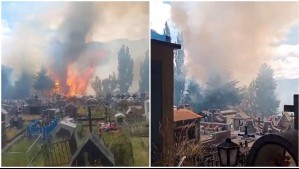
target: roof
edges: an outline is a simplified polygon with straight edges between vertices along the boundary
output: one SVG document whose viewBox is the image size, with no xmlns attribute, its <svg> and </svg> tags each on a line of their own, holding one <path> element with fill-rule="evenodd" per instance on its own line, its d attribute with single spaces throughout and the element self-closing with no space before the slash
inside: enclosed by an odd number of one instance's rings
<svg viewBox="0 0 299 169">
<path fill-rule="evenodd" d="M 203 117 L 189 110 L 185 109 L 180 109 L 178 110 L 174 110 L 174 120 L 175 122 L 178 121 L 188 120 L 201 118 Z"/>
<path fill-rule="evenodd" d="M 75 108 L 79 108 L 75 105 L 76 104 L 71 103 L 67 104 L 64 108 L 66 109 Z"/>
<path fill-rule="evenodd" d="M 234 119 L 249 119 L 250 117 L 244 112 L 238 112 L 235 116 L 235 117 L 232 118 Z"/>
<path fill-rule="evenodd" d="M 171 46 L 176 49 L 181 49 L 181 45 L 179 44 L 171 43 L 170 38 L 170 37 L 163 35 L 158 34 L 156 31 L 152 30 L 151 31 L 151 41 L 153 41 L 164 45 L 168 45 Z"/>
<path fill-rule="evenodd" d="M 72 158 L 70 164 L 73 165 L 76 160 L 78 160 L 82 159 L 84 151 L 85 152 L 86 152 L 92 155 L 92 156 L 96 156 L 100 158 L 103 163 L 104 166 L 114 166 L 115 164 L 114 156 L 112 152 L 105 146 L 103 141 L 99 139 L 96 135 L 92 134 L 91 133 L 89 137 L 82 146 L 77 149 Z"/>
<path fill-rule="evenodd" d="M 225 116 L 226 115 L 234 114 L 238 113 L 234 110 L 223 110 L 225 111 L 221 111 L 221 114 Z"/>
</svg>

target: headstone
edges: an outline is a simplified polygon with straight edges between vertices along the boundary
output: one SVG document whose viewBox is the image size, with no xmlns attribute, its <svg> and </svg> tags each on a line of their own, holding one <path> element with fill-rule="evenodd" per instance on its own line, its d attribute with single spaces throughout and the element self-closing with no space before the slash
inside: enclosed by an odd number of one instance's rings
<svg viewBox="0 0 299 169">
<path fill-rule="evenodd" d="M 64 107 L 65 114 L 66 113 L 70 118 L 74 118 L 75 122 L 77 118 L 78 108 L 75 104 L 71 103 L 70 103 Z"/>
<path fill-rule="evenodd" d="M 112 152 L 104 145 L 103 141 L 91 133 L 89 137 L 81 147 L 77 149 L 72 158 L 70 164 L 70 166 L 100 166 L 98 165 L 107 166 L 115 166 L 114 156 Z"/>
</svg>

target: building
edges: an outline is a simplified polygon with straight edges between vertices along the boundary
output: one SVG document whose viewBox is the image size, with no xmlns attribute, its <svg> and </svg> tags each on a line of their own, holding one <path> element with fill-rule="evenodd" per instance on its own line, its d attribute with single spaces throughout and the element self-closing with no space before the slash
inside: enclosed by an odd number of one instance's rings
<svg viewBox="0 0 299 169">
<path fill-rule="evenodd" d="M 181 141 L 192 141 L 199 142 L 200 138 L 200 119 L 203 117 L 199 115 L 190 110 L 186 109 L 174 109 L 174 120 L 175 126 L 174 130 L 175 134 L 175 139 L 176 143 L 180 142 Z"/>
</svg>

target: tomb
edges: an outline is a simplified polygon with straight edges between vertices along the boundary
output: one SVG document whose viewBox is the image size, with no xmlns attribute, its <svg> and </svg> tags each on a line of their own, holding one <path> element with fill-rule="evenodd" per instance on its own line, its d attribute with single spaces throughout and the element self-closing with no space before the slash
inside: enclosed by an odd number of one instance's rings
<svg viewBox="0 0 299 169">
<path fill-rule="evenodd" d="M 253 121 L 253 119 L 250 119 L 246 120 L 246 121 L 243 126 L 240 127 L 240 132 L 245 132 L 245 126 L 247 126 L 247 132 L 250 134 L 254 134 L 258 132 L 259 131 L 258 127 L 256 127 Z"/>
<path fill-rule="evenodd" d="M 64 108 L 64 110 L 67 116 L 71 117 L 69 118 L 74 118 L 75 122 L 77 118 L 78 108 L 75 104 L 71 103 L 67 104 Z"/>
<path fill-rule="evenodd" d="M 111 151 L 107 148 L 105 146 L 102 140 L 101 140 L 96 136 L 94 134 L 90 134 L 89 138 L 85 141 L 82 146 L 78 148 L 76 152 L 74 154 L 70 162 L 70 166 L 115 166 L 114 157 L 114 156 Z"/>
<path fill-rule="evenodd" d="M 239 130 L 239 129 L 242 125 L 243 127 L 247 119 L 251 119 L 250 118 L 246 113 L 242 112 L 238 112 L 235 116 L 235 117 L 232 118 L 233 122 L 233 129 L 235 130 Z"/>
</svg>

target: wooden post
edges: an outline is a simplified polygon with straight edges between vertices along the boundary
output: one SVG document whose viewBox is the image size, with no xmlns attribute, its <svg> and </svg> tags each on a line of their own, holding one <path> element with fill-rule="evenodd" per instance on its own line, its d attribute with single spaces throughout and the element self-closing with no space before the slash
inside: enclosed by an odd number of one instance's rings
<svg viewBox="0 0 299 169">
<path fill-rule="evenodd" d="M 88 116 L 89 120 L 88 118 L 89 122 L 89 128 L 91 134 L 92 132 L 92 123 L 91 112 L 91 108 L 92 107 L 88 106 Z"/>
</svg>

